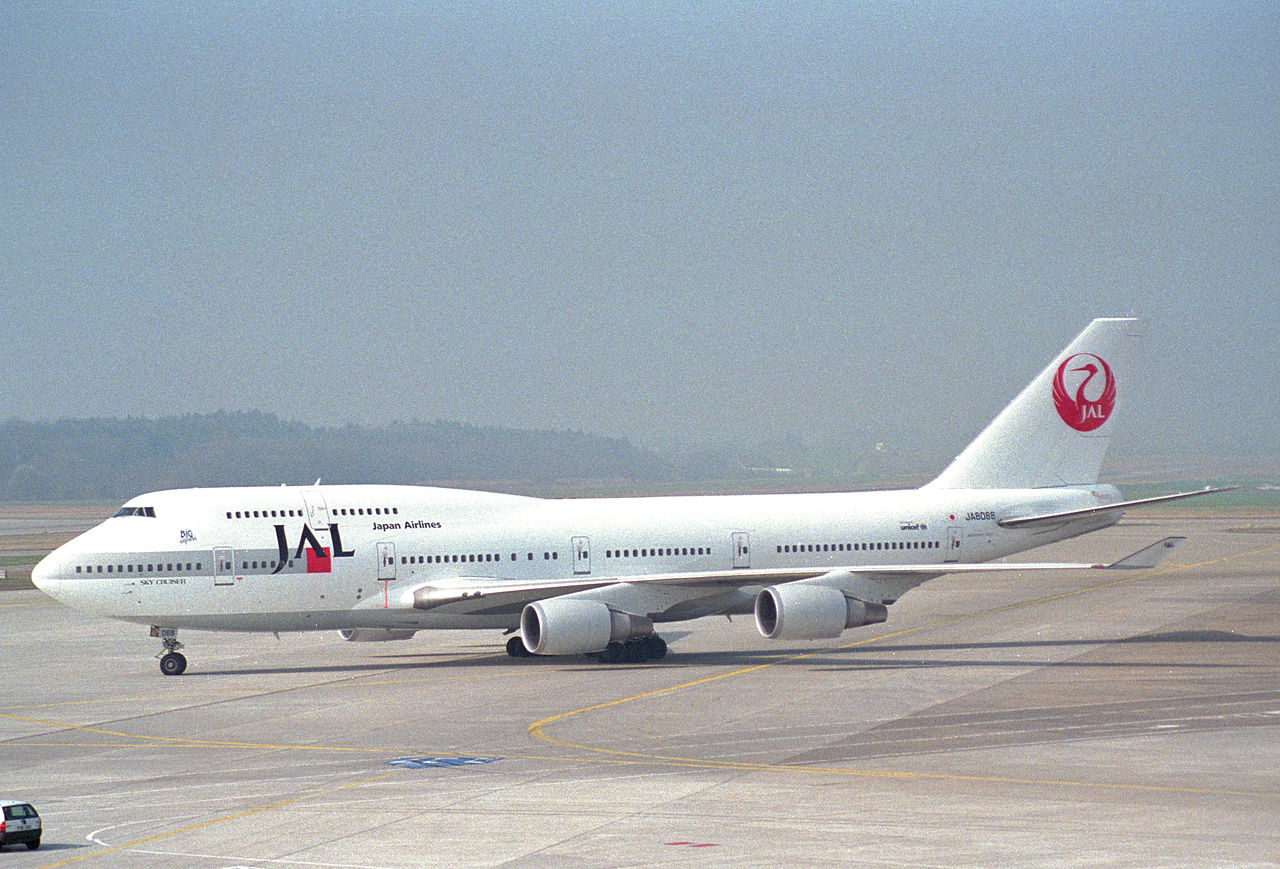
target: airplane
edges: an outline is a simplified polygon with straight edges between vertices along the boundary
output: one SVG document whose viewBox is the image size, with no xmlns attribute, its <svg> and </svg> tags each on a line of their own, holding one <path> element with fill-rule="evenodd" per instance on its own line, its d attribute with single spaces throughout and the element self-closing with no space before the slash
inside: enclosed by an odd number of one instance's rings
<svg viewBox="0 0 1280 869">
<path fill-rule="evenodd" d="M 329 485 L 183 489 L 148 493 L 129 500 L 112 517 L 50 553 L 32 570 L 35 586 L 64 604 L 146 626 L 161 641 L 160 670 L 178 676 L 187 668 L 177 630 L 264 632 L 334 630 L 352 642 L 398 641 L 428 629 L 495 629 L 505 631 L 510 656 L 591 654 L 608 663 L 636 663 L 665 657 L 667 645 L 654 626 L 716 615 L 754 615 L 756 627 L 767 639 L 832 640 L 848 629 L 885 622 L 889 606 L 912 588 L 943 574 L 960 572 L 1151 568 L 1184 538 L 1169 537 L 1113 563 L 988 563 L 998 558 L 1109 527 L 1129 508 L 1207 494 L 1211 489 L 1130 500 L 1098 479 L 1119 399 L 1130 386 L 1128 355 L 1140 330 L 1135 318 L 1094 319 L 934 480 L 915 490 L 822 493 L 554 499 L 423 486 Z"/>
</svg>

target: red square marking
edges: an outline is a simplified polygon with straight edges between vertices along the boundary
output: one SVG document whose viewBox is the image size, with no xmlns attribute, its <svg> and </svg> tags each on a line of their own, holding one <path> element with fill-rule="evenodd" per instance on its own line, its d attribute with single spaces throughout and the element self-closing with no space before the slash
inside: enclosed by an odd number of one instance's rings
<svg viewBox="0 0 1280 869">
<path fill-rule="evenodd" d="M 318 555 L 313 547 L 307 547 L 306 551 L 307 567 L 307 573 L 331 573 L 332 562 L 329 548 L 322 549 L 322 554 Z"/>
</svg>

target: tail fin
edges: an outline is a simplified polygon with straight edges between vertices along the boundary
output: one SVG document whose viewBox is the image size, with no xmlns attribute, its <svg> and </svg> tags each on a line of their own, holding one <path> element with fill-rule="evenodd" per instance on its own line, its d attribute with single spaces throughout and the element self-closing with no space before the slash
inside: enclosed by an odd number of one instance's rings
<svg viewBox="0 0 1280 869">
<path fill-rule="evenodd" d="M 1140 334 L 1137 319 L 1096 319 L 1042 371 L 927 488 L 1028 488 L 1095 484 L 1108 445 L 1118 399 L 1132 383 L 1128 378 L 1128 352 Z"/>
</svg>

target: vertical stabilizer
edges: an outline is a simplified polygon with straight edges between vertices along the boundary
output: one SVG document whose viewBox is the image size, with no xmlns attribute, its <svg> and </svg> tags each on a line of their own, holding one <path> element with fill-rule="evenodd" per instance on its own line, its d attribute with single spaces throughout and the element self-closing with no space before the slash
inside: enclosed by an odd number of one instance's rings
<svg viewBox="0 0 1280 869">
<path fill-rule="evenodd" d="M 1137 319 L 1096 319 L 1042 371 L 927 488 L 1033 488 L 1096 483 L 1118 409 L 1133 381 L 1128 358 L 1141 330 Z"/>
</svg>

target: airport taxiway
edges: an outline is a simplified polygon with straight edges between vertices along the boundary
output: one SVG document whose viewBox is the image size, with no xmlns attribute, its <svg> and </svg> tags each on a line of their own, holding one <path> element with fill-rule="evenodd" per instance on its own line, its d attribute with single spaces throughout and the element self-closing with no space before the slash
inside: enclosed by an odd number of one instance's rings
<svg viewBox="0 0 1280 869">
<path fill-rule="evenodd" d="M 511 660 L 496 633 L 426 632 L 403 644 L 348 644 L 333 634 L 266 636 L 183 632 L 191 667 L 182 678 L 160 675 L 146 628 L 84 616 L 31 591 L 0 593 L 0 794 L 33 801 L 45 817 L 43 849 L 6 848 L 3 866 L 219 867 L 1043 865 L 1276 865 L 1280 832 L 1280 515 L 1183 515 L 1134 516 L 1115 528 L 1020 556 L 1027 560 L 1108 560 L 1173 533 L 1188 541 L 1158 570 L 949 576 L 928 583 L 891 607 L 889 621 L 824 643 L 771 643 L 746 620 L 706 619 L 661 631 L 679 637 L 666 661 L 608 667 L 584 658 Z"/>
</svg>

